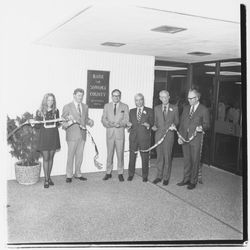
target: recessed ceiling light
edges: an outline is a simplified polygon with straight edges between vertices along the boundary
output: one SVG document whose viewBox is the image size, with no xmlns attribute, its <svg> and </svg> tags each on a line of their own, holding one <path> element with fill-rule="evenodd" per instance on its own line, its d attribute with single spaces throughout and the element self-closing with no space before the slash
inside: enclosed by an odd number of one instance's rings
<svg viewBox="0 0 250 250">
<path fill-rule="evenodd" d="M 186 70 L 188 69 L 184 67 L 180 67 L 168 66 L 155 66 L 154 69 L 157 70 L 173 71 L 182 70 Z"/>
<path fill-rule="evenodd" d="M 164 33 L 168 33 L 172 34 L 186 30 L 188 29 L 184 28 L 176 27 L 164 25 L 162 26 L 161 26 L 151 29 L 151 31 L 161 32 Z"/>
<path fill-rule="evenodd" d="M 221 67 L 234 66 L 241 66 L 241 62 L 221 62 L 220 65 Z M 206 66 L 216 66 L 216 63 L 208 63 L 206 64 L 204 65 Z"/>
<path fill-rule="evenodd" d="M 172 78 L 185 78 L 187 76 L 183 75 L 171 75 Z"/>
<path fill-rule="evenodd" d="M 241 73 L 239 72 L 223 71 L 220 71 L 220 75 L 230 76 L 231 75 L 241 75 Z M 216 73 L 214 72 L 206 72 L 206 74 L 214 75 Z"/>
<path fill-rule="evenodd" d="M 235 82 L 235 84 L 240 85 L 241 85 L 241 82 Z"/>
<path fill-rule="evenodd" d="M 186 53 L 190 55 L 201 56 L 211 55 L 211 53 L 203 52 L 195 51 L 197 52 L 192 52 Z"/>
<path fill-rule="evenodd" d="M 110 42 L 104 42 L 106 43 L 102 43 L 101 45 L 106 46 L 116 47 L 120 47 L 126 44 L 124 43 Z"/>
</svg>

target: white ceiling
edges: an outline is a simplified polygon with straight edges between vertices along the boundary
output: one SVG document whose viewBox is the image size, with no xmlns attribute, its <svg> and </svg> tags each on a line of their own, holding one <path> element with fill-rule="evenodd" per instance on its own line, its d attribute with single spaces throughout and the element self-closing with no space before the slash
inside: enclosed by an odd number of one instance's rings
<svg viewBox="0 0 250 250">
<path fill-rule="evenodd" d="M 87 4 L 74 15 L 71 16 L 39 39 L 35 42 L 45 45 L 58 47 L 89 50 L 157 56 L 157 58 L 166 60 L 190 63 L 235 58 L 240 58 L 240 6 L 236 1 L 227 1 L 227 7 L 216 4 L 213 0 L 208 3 L 197 4 L 197 1 L 186 1 L 190 5 L 173 5 L 173 1 L 141 1 L 125 2 L 121 1 L 115 2 L 110 1 L 102 2 L 94 2 Z M 150 31 L 152 29 L 164 25 L 185 28 L 188 30 L 173 34 L 170 34 Z M 109 47 L 100 45 L 105 42 L 125 43 L 126 45 L 119 47 Z M 195 56 L 186 54 L 195 51 L 212 53 L 211 55 L 203 56 Z M 221 13 L 219 16 L 219 9 Z"/>
</svg>

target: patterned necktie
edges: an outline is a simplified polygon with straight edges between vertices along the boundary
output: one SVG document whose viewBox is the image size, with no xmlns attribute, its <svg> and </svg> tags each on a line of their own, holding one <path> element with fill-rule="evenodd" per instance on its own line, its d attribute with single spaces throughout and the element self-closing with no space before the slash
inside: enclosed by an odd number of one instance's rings
<svg viewBox="0 0 250 250">
<path fill-rule="evenodd" d="M 164 120 L 166 120 L 167 114 L 167 108 L 164 104 L 163 114 Z"/>
<path fill-rule="evenodd" d="M 114 104 L 114 115 L 116 115 L 116 105 L 118 104 Z"/>
<path fill-rule="evenodd" d="M 140 122 L 142 113 L 141 110 L 141 108 L 139 108 L 137 115 L 137 121 Z"/>
<path fill-rule="evenodd" d="M 80 104 L 78 104 L 78 112 L 81 118 L 81 111 Z"/>
<path fill-rule="evenodd" d="M 194 105 L 192 105 L 191 108 L 189 115 L 190 120 L 191 119 L 194 112 Z"/>
</svg>

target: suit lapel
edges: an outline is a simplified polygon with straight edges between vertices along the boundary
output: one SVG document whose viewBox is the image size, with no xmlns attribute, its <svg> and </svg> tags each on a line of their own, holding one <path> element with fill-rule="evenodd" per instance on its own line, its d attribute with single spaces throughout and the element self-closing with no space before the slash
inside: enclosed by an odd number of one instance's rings
<svg viewBox="0 0 250 250">
<path fill-rule="evenodd" d="M 201 107 L 199 106 L 201 106 L 199 102 L 199 104 L 198 107 L 196 109 L 193 114 L 191 118 L 192 120 L 199 112 Z M 190 113 L 190 110 L 189 111 Z"/>
<path fill-rule="evenodd" d="M 145 122 L 145 118 L 146 114 L 145 115 L 146 110 L 145 105 L 142 111 L 140 123 L 141 121 L 141 123 Z M 137 114 L 136 116 L 136 121 L 137 119 Z M 136 109 L 136 111 L 137 111 L 137 110 Z"/>
<path fill-rule="evenodd" d="M 115 121 L 119 111 L 120 110 L 116 109 L 116 117 L 114 114 L 114 106 L 112 101 L 109 106 L 109 111 L 112 116 L 112 120 Z"/>
<path fill-rule="evenodd" d="M 74 102 L 72 102 L 71 105 L 71 109 L 76 117 L 80 118 L 80 116 L 75 106 Z"/>
</svg>

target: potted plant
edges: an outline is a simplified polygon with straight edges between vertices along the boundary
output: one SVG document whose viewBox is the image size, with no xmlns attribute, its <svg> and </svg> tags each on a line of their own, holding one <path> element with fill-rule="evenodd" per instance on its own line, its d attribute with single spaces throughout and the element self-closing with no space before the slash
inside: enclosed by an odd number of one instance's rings
<svg viewBox="0 0 250 250">
<path fill-rule="evenodd" d="M 41 163 L 38 161 L 40 156 L 39 152 L 36 151 L 38 138 L 38 129 L 35 128 L 26 123 L 29 119 L 33 119 L 33 115 L 27 112 L 21 117 L 16 116 L 16 119 L 12 119 L 7 116 L 7 129 L 8 135 L 7 141 L 11 148 L 10 154 L 18 160 L 15 165 L 15 171 L 16 179 L 18 183 L 27 185 L 34 184 L 39 181 L 41 169 Z M 16 130 L 14 134 L 9 134 L 15 130 Z"/>
</svg>

